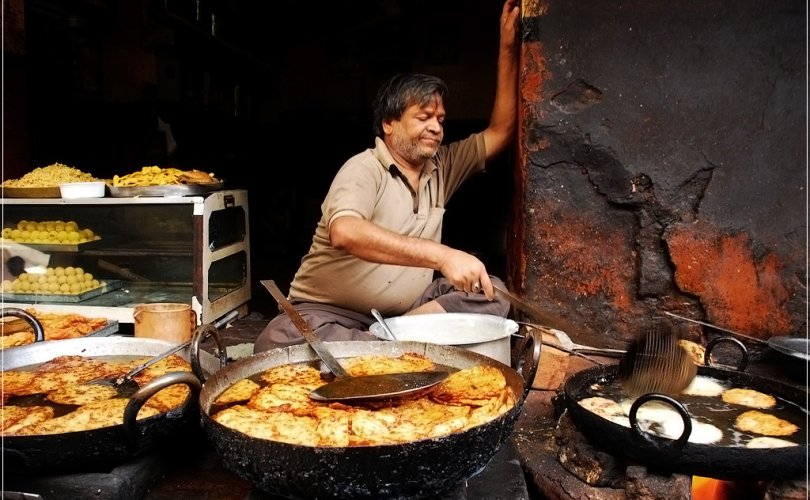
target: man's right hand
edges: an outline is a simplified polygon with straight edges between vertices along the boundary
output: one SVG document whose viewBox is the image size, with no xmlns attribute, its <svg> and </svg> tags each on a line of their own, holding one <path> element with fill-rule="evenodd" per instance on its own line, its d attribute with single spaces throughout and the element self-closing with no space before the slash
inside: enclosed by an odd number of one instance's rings
<svg viewBox="0 0 810 500">
<path fill-rule="evenodd" d="M 457 289 L 470 293 L 478 293 L 482 290 L 489 300 L 494 299 L 494 290 L 485 266 L 477 257 L 463 251 L 447 247 L 448 249 L 447 255 L 439 269 L 446 279 Z"/>
</svg>

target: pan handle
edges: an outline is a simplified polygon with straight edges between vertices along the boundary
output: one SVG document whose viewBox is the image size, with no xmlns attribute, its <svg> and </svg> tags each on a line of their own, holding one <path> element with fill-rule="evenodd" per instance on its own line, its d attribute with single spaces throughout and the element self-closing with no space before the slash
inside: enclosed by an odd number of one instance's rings
<svg viewBox="0 0 810 500">
<path fill-rule="evenodd" d="M 637 398 L 630 407 L 629 418 L 633 432 L 643 438 L 647 443 L 660 449 L 661 447 L 648 433 L 642 430 L 638 422 L 637 413 L 641 406 L 649 401 L 661 401 L 673 407 L 679 414 L 683 420 L 684 428 L 682 434 L 673 442 L 667 446 L 675 450 L 681 449 L 686 443 L 692 432 L 692 424 L 691 417 L 685 406 L 675 399 L 669 396 L 659 393 L 648 393 Z"/>
<path fill-rule="evenodd" d="M 32 315 L 23 309 L 11 307 L 7 307 L 0 310 L 0 317 L 13 316 L 23 319 L 30 324 L 34 331 L 34 342 L 40 342 L 44 341 L 44 331 L 40 322 Z"/>
<path fill-rule="evenodd" d="M 201 324 L 195 331 L 192 337 L 189 350 L 189 354 L 192 370 L 202 383 L 206 381 L 206 376 L 200 362 L 200 343 L 206 339 L 209 335 L 213 337 L 217 345 L 217 351 L 220 362 L 220 368 L 224 368 L 227 364 L 227 349 L 223 339 L 219 332 L 219 328 L 227 324 L 238 316 L 238 310 L 233 310 L 212 324 Z"/>
<path fill-rule="evenodd" d="M 708 342 L 705 351 L 704 360 L 704 364 L 708 366 L 712 366 L 711 357 L 711 353 L 718 344 L 723 343 L 729 343 L 734 345 L 740 350 L 740 359 L 736 368 L 737 371 L 743 371 L 747 366 L 749 359 L 749 355 L 748 350 L 744 343 L 735 338 L 727 336 L 715 338 Z"/>
<path fill-rule="evenodd" d="M 189 394 L 181 407 L 181 414 L 185 415 L 197 405 L 202 383 L 192 372 L 180 371 L 167 373 L 156 378 L 134 393 L 124 410 L 123 423 L 125 432 L 129 443 L 134 446 L 139 442 L 139 433 L 136 424 L 137 414 L 148 399 L 161 390 L 172 385 L 181 383 L 187 385 L 190 389 Z"/>
<path fill-rule="evenodd" d="M 524 386 L 523 397 L 525 398 L 530 390 L 537 372 L 541 353 L 542 343 L 537 341 L 536 336 L 536 332 L 532 331 L 524 335 L 518 347 L 516 356 L 515 369 L 524 379 Z"/>
</svg>

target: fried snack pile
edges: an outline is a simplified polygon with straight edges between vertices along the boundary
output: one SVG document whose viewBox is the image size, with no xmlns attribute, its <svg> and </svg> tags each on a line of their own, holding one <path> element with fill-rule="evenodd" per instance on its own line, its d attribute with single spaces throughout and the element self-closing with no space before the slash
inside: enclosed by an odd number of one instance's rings
<svg viewBox="0 0 810 500">
<path fill-rule="evenodd" d="M 118 396 L 117 391 L 108 386 L 84 383 L 100 377 L 116 377 L 147 361 L 150 357 L 141 357 L 124 362 L 110 362 L 74 355 L 57 357 L 33 370 L 7 370 L 2 372 L 3 391 L 2 436 L 53 434 L 88 430 L 123 424 L 124 409 L 130 399 Z M 189 390 L 185 384 L 175 384 L 159 391 L 149 399 L 139 411 L 137 419 L 150 417 L 180 406 L 188 396 Z M 172 355 L 141 372 L 134 377 L 135 382 L 141 387 L 156 377 L 170 372 L 191 371 L 189 363 L 177 355 Z M 15 405 L 13 399 L 17 397 L 35 395 L 42 398 L 41 403 L 34 405 Z M 56 414 L 52 403 L 76 406 L 70 412 Z"/>
<path fill-rule="evenodd" d="M 35 221 L 21 220 L 13 227 L 6 227 L 2 229 L 2 238 L 25 244 L 78 244 L 102 239 L 89 228 L 80 228 L 77 222 L 57 220 L 51 221 Z"/>
<path fill-rule="evenodd" d="M 5 293 L 25 294 L 76 295 L 90 291 L 104 286 L 106 282 L 96 279 L 92 273 L 85 272 L 83 268 L 70 266 L 64 267 L 59 266 L 55 268 L 51 267 L 46 268 L 44 273 L 31 273 L 23 272 L 13 280 L 4 280 L 0 285 L 0 292 Z"/>
<path fill-rule="evenodd" d="M 156 166 L 144 166 L 141 170 L 122 176 L 115 175 L 112 180 L 112 186 L 117 187 L 155 186 L 170 185 L 195 184 L 210 184 L 220 182 L 215 178 L 213 173 L 208 173 L 194 169 L 188 171 L 184 171 L 176 168 L 163 168 Z"/>
<path fill-rule="evenodd" d="M 57 187 L 61 184 L 65 183 L 101 181 L 92 175 L 75 168 L 59 163 L 55 163 L 47 166 L 36 168 L 18 179 L 7 179 L 2 184 L 3 187 L 19 188 L 32 188 Z"/>
<path fill-rule="evenodd" d="M 402 401 L 392 406 L 379 407 L 317 402 L 309 398 L 309 392 L 324 384 L 317 369 L 307 365 L 298 364 L 274 367 L 258 375 L 259 382 L 247 379 L 238 382 L 223 392 L 216 401 L 216 405 L 234 404 L 213 414 L 212 418 L 221 424 L 251 437 L 313 447 L 342 447 L 392 445 L 439 437 L 463 431 L 494 420 L 515 406 L 515 397 L 498 368 L 479 366 L 454 372 L 426 396 Z M 382 356 L 363 356 L 344 361 L 344 365 L 351 376 L 433 370 L 436 366 L 427 358 L 415 353 L 407 353 L 398 358 Z"/>
<path fill-rule="evenodd" d="M 37 319 L 43 328 L 45 340 L 58 340 L 85 336 L 106 326 L 108 322 L 106 318 L 99 317 L 93 318 L 71 313 L 66 314 L 41 312 L 29 307 L 26 311 Z M 7 321 L 0 322 L 0 350 L 21 345 L 29 344 L 34 342 L 34 332 L 29 323 L 22 319 L 7 317 Z"/>
</svg>

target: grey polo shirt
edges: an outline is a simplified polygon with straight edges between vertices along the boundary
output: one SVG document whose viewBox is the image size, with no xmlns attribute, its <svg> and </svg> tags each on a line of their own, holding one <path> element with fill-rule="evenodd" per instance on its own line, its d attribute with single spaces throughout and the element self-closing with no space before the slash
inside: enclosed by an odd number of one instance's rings
<svg viewBox="0 0 810 500">
<path fill-rule="evenodd" d="M 311 246 L 291 284 L 290 297 L 293 301 L 325 303 L 368 315 L 371 308 L 377 308 L 385 315 L 402 315 L 433 280 L 433 269 L 367 262 L 331 245 L 328 227 L 338 217 L 346 215 L 364 219 L 399 234 L 440 241 L 445 204 L 462 182 L 485 168 L 485 147 L 482 133 L 476 133 L 463 140 L 441 146 L 434 158 L 427 162 L 421 174 L 418 191 L 414 193 L 396 165 L 382 139 L 377 138 L 373 149 L 368 149 L 349 159 L 337 173 L 322 205 L 322 216 L 316 228 Z"/>
</svg>

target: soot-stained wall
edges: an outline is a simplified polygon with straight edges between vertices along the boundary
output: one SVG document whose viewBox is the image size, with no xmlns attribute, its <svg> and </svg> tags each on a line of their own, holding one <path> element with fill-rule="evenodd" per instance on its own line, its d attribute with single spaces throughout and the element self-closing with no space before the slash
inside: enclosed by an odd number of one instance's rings
<svg viewBox="0 0 810 500">
<path fill-rule="evenodd" d="M 519 153 L 509 261 L 511 285 L 539 307 L 568 318 L 586 333 L 602 335 L 607 344 L 629 339 L 666 310 L 761 338 L 805 333 L 807 300 L 806 85 L 806 2 L 795 0 L 776 2 L 716 0 L 689 2 L 547 0 L 524 2 Z M 686 328 L 696 336 L 700 329 Z"/>
</svg>

